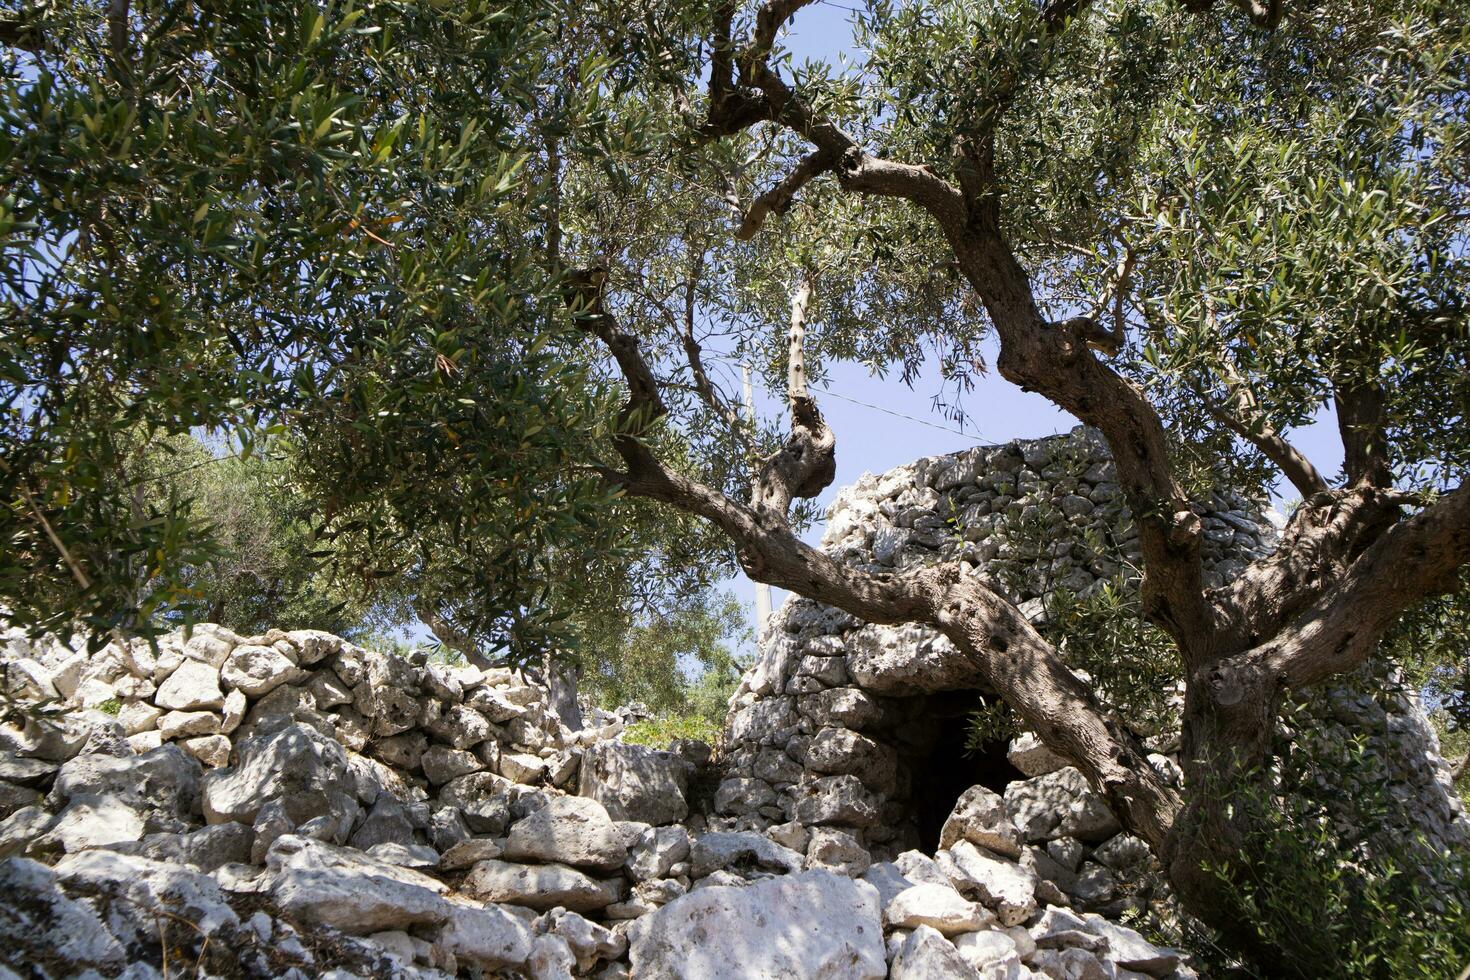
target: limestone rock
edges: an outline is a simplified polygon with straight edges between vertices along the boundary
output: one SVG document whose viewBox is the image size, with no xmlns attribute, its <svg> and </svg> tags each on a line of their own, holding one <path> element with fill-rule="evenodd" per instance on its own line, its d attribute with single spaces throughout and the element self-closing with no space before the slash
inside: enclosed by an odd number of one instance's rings
<svg viewBox="0 0 1470 980">
<path fill-rule="evenodd" d="M 894 750 L 845 728 L 823 728 L 813 739 L 807 751 L 807 764 L 812 771 L 827 774 L 850 774 L 858 776 L 866 786 L 884 792 L 892 791 L 896 780 L 897 758 Z"/>
<path fill-rule="evenodd" d="M 47 963 L 56 964 L 54 977 L 82 976 L 92 971 L 109 976 L 118 974 L 128 963 L 127 953 L 89 903 L 67 897 L 52 870 L 37 862 L 13 857 L 0 863 L 0 891 L 6 898 L 0 905 L 0 963 L 27 967 Z"/>
<path fill-rule="evenodd" d="M 555 797 L 539 810 L 514 824 L 507 839 L 504 853 L 508 860 L 548 861 L 605 871 L 620 869 L 627 857 L 627 849 L 605 808 L 595 800 L 582 797 Z"/>
<path fill-rule="evenodd" d="M 409 730 L 419 722 L 422 707 L 418 698 L 419 682 L 414 668 L 401 658 L 379 654 L 362 657 L 361 679 L 354 684 L 338 670 L 339 677 L 353 688 L 355 709 L 372 722 L 374 735 L 389 736 Z"/>
<path fill-rule="evenodd" d="M 165 833 L 149 834 L 140 840 L 110 845 L 109 850 L 157 861 L 188 865 L 206 872 L 231 863 L 244 863 L 249 860 L 253 836 L 252 829 L 237 822 L 204 827 L 184 834 Z"/>
<path fill-rule="evenodd" d="M 954 944 L 963 959 L 973 968 L 988 978 L 996 978 L 1004 976 L 1019 976 L 1021 960 L 1017 945 L 1013 939 L 1004 932 L 993 930 L 983 930 L 960 935 L 954 938 Z"/>
<path fill-rule="evenodd" d="M 588 748 L 581 760 L 579 794 L 597 800 L 614 819 L 639 821 L 654 825 L 673 824 L 688 816 L 687 789 L 692 767 L 688 761 L 673 753 L 624 742 L 601 742 Z"/>
<path fill-rule="evenodd" d="M 701 878 L 714 872 L 735 866 L 789 873 L 799 871 L 802 865 L 802 856 L 754 832 L 710 832 L 698 836 L 692 841 L 690 854 L 691 876 Z"/>
<path fill-rule="evenodd" d="M 1151 944 L 1135 931 L 1111 921 L 1094 912 L 1083 916 L 1085 929 L 1106 941 L 1107 958 L 1122 967 L 1157 977 L 1166 977 L 1173 973 L 1181 962 L 1181 956 L 1177 951 Z"/>
<path fill-rule="evenodd" d="M 890 928 L 916 929 L 921 926 L 930 927 L 947 936 L 982 929 L 994 922 L 994 918 L 982 907 L 965 899 L 950 885 L 924 883 L 913 885 L 900 892 L 889 901 L 883 911 L 884 924 Z"/>
<path fill-rule="evenodd" d="M 1083 949 L 1069 948 L 1065 949 L 1040 949 L 1028 960 L 1035 971 L 1054 980 L 1112 980 L 1112 975 L 1097 956 Z"/>
<path fill-rule="evenodd" d="M 8 782 L 0 781 L 0 818 L 6 818 L 23 809 L 38 805 L 42 800 L 42 795 L 38 790 L 13 784 Z"/>
<path fill-rule="evenodd" d="M 1081 773 L 1073 767 L 1067 767 L 1048 774 L 1008 784 L 1004 794 L 1007 809 L 1027 842 L 1043 841 L 1055 837 L 1067 836 L 1094 841 L 1104 840 L 1119 829 L 1116 820 L 1111 820 L 1111 830 L 1107 830 L 1111 817 L 1101 799 L 1093 793 Z M 1071 814 L 1070 829 L 1061 829 L 1063 817 Z M 1073 832 L 1073 828 L 1082 828 L 1088 835 Z"/>
<path fill-rule="evenodd" d="M 203 779 L 204 815 L 210 824 L 232 821 L 251 824 L 265 803 L 278 800 L 291 820 L 297 824 L 340 808 L 352 789 L 345 752 L 340 744 L 304 724 L 294 723 L 272 732 L 263 732 L 241 742 L 237 748 L 238 761 L 234 767 L 212 770 Z"/>
<path fill-rule="evenodd" d="M 1011 820 L 1001 796 L 981 785 L 976 785 L 963 792 L 941 830 L 939 848 L 948 848 L 961 839 L 968 840 L 994 853 L 1014 859 L 1020 857 L 1022 844 L 1019 831 Z"/>
<path fill-rule="evenodd" d="M 801 784 L 797 790 L 796 818 L 806 824 L 834 823 L 858 827 L 871 827 L 879 818 L 877 802 L 856 777 L 851 775 L 821 777 Z"/>
<path fill-rule="evenodd" d="M 65 858 L 56 867 L 57 876 L 66 884 L 82 884 L 91 889 L 123 898 L 134 908 L 148 910 L 164 909 L 187 920 L 200 935 L 207 936 L 238 924 L 238 918 L 214 880 L 208 875 L 190 868 L 106 850 L 91 850 Z M 157 926 L 150 913 L 138 917 L 134 928 L 151 936 L 156 934 Z M 122 931 L 114 925 L 114 933 L 126 941 Z"/>
<path fill-rule="evenodd" d="M 1038 948 L 1079 948 L 1096 953 L 1106 952 L 1108 946 L 1107 941 L 1099 935 L 1089 932 L 1085 921 L 1070 911 L 1062 908 L 1051 907 L 1045 910 L 1040 918 L 1029 930 Z"/>
<path fill-rule="evenodd" d="M 209 768 L 220 768 L 228 764 L 232 745 L 228 737 L 222 734 L 212 734 L 187 739 L 179 743 L 185 753 Z"/>
<path fill-rule="evenodd" d="M 251 697 L 262 697 L 283 684 L 296 682 L 304 677 L 304 672 L 289 658 L 272 646 L 246 645 L 236 646 L 228 656 L 220 670 L 220 677 L 226 686 L 239 690 Z"/>
<path fill-rule="evenodd" d="M 148 829 L 158 831 L 183 829 L 186 821 L 198 814 L 201 796 L 201 765 L 173 744 L 139 755 L 122 757 L 96 753 L 80 755 L 61 766 L 52 789 L 52 799 L 63 800 L 76 796 L 112 797 L 147 817 Z"/>
<path fill-rule="evenodd" d="M 691 848 L 689 834 L 681 825 L 645 829 L 629 849 L 626 865 L 628 876 L 636 882 L 666 877 L 675 865 L 690 858 Z"/>
<path fill-rule="evenodd" d="M 351 846 L 364 850 L 386 842 L 407 845 L 414 842 L 413 827 L 406 806 L 391 794 L 382 793 L 351 836 Z"/>
<path fill-rule="evenodd" d="M 118 843 L 138 840 L 144 834 L 145 822 L 141 815 L 116 797 L 76 795 L 61 812 L 41 843 L 42 848 L 54 845 L 69 854 Z"/>
<path fill-rule="evenodd" d="M 777 794 L 768 783 L 761 779 L 737 777 L 723 780 L 717 789 L 714 801 L 715 812 L 734 815 L 757 813 L 764 807 L 772 805 L 777 799 Z M 797 776 L 801 772 L 798 767 Z"/>
<path fill-rule="evenodd" d="M 451 907 L 447 920 L 435 943 L 436 949 L 451 954 L 458 961 L 482 970 L 492 970 L 524 964 L 529 956 L 533 937 L 529 926 L 519 918 L 493 906 L 479 907 L 457 904 Z"/>
<path fill-rule="evenodd" d="M 445 870 L 458 870 L 470 867 L 479 862 L 500 857 L 503 851 L 501 845 L 491 838 L 471 838 L 456 843 L 442 853 L 440 867 Z"/>
<path fill-rule="evenodd" d="M 496 836 L 504 833 L 510 819 L 509 801 L 505 791 L 509 783 L 501 777 L 491 773 L 481 772 L 455 778 L 440 788 L 439 798 L 442 803 L 456 807 L 472 831 L 476 833 Z"/>
<path fill-rule="evenodd" d="M 860 876 L 871 863 L 871 855 L 853 835 L 835 828 L 818 826 L 812 829 L 807 852 L 807 868 L 824 868 L 852 877 Z"/>
<path fill-rule="evenodd" d="M 220 687 L 220 673 L 218 668 L 197 660 L 185 660 L 160 685 L 153 698 L 154 704 L 160 708 L 171 710 L 214 710 L 224 707 L 224 694 Z"/>
<path fill-rule="evenodd" d="M 976 973 L 955 947 L 936 930 L 926 925 L 920 925 L 904 941 L 895 958 L 888 976 L 893 980 L 974 980 Z"/>
<path fill-rule="evenodd" d="M 971 895 L 995 911 L 1001 924 L 1006 926 L 1017 925 L 1027 920 L 1036 911 L 1035 876 L 1018 865 L 987 854 L 967 841 L 960 841 L 946 853 L 949 865 L 947 870 L 955 887 L 963 895 Z"/>
<path fill-rule="evenodd" d="M 32 843 L 43 836 L 55 822 L 56 817 L 37 804 L 19 809 L 0 822 L 0 860 L 23 854 Z"/>
<path fill-rule="evenodd" d="M 390 928 L 441 923 L 449 917 L 450 905 L 433 890 L 393 878 L 342 868 L 322 869 L 288 868 L 275 875 L 271 885 L 271 896 L 283 913 L 310 922 L 335 928 L 351 935 L 360 935 Z"/>
<path fill-rule="evenodd" d="M 492 859 L 480 862 L 473 867 L 460 888 L 463 892 L 482 901 L 522 905 L 543 911 L 559 906 L 578 912 L 598 911 L 621 899 L 622 878 L 595 879 L 573 868 L 558 864 L 528 865 L 510 863 Z"/>
<path fill-rule="evenodd" d="M 948 639 L 931 628 L 914 624 L 904 624 L 899 626 L 867 625 L 846 637 L 848 668 L 852 676 L 864 690 L 881 694 L 908 695 L 954 689 L 964 686 L 973 669 Z"/>
<path fill-rule="evenodd" d="M 538 919 L 534 927 L 537 932 L 558 937 L 566 943 L 575 958 L 577 970 L 582 973 L 589 971 L 598 960 L 617 959 L 626 949 L 626 938 L 573 912 L 562 909 L 554 909 Z"/>
<path fill-rule="evenodd" d="M 630 932 L 630 974 L 644 980 L 714 980 L 731 976 L 732 968 L 745 980 L 878 980 L 887 974 L 876 892 L 868 884 L 819 870 L 762 881 L 744 888 L 712 887 L 694 891 L 637 920 Z"/>
<path fill-rule="evenodd" d="M 425 777 L 436 787 L 458 776 L 479 771 L 484 768 L 480 760 L 471 752 L 440 745 L 435 745 L 424 752 L 421 761 Z"/>
<path fill-rule="evenodd" d="M 1045 746 L 1035 734 L 1026 731 L 1011 741 L 1007 754 L 1007 760 L 1027 777 L 1037 777 L 1068 767 L 1071 763 Z"/>
</svg>

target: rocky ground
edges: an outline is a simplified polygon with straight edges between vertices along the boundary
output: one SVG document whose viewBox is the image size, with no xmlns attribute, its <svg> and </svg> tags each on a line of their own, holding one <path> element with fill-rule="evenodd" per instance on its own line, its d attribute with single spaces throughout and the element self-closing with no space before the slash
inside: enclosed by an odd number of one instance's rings
<svg viewBox="0 0 1470 980">
<path fill-rule="evenodd" d="M 702 787 L 716 785 L 708 746 L 685 742 L 660 752 L 620 741 L 625 715 L 591 712 L 585 729 L 569 731 L 548 708 L 545 692 L 516 671 L 454 667 L 371 652 L 315 630 L 241 637 L 214 625 L 144 643 L 110 644 L 93 655 L 54 640 L 34 645 L 11 635 L 1 654 L 14 710 L 0 732 L 0 977 L 433 977 L 1112 978 L 1192 976 L 1181 957 L 1103 915 L 1083 911 L 1054 881 L 1110 859 L 1122 866 L 1141 859 L 1124 845 L 1085 848 L 1057 828 L 1111 819 L 1079 808 L 1074 771 L 1047 763 L 1039 784 L 1059 791 L 999 795 L 976 785 L 958 801 L 933 856 L 911 849 L 876 863 L 851 835 L 815 820 L 747 830 L 713 829 Z"/>
</svg>

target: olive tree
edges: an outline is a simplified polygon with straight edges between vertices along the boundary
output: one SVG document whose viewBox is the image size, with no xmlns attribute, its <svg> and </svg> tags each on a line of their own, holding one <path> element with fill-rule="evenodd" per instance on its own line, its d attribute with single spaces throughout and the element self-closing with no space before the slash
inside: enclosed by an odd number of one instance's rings
<svg viewBox="0 0 1470 980">
<path fill-rule="evenodd" d="M 1189 909 L 1230 932 L 1246 913 L 1217 873 L 1247 845 L 1248 817 L 1231 796 L 1262 775 L 1282 698 L 1362 665 L 1408 609 L 1459 586 L 1470 555 L 1470 488 L 1464 487 L 1470 346 L 1465 316 L 1467 26 L 1448 5 L 1353 3 L 1296 14 L 1287 6 L 1236 13 L 1199 4 L 1112 2 L 871 4 L 856 17 L 868 60 L 853 72 L 789 63 L 777 40 L 804 0 L 653 9 L 646 44 L 670 117 L 665 148 L 625 157 L 624 185 L 655 187 L 669 247 L 686 254 L 688 307 L 648 305 L 642 239 L 566 209 L 569 309 L 621 371 L 627 395 L 612 441 L 620 460 L 601 472 L 619 490 L 704 517 L 730 536 L 746 574 L 875 622 L 932 625 L 1047 745 L 1074 763 L 1130 830 L 1152 845 Z M 993 333 L 1002 378 L 1042 395 L 1104 435 L 1139 531 L 1143 562 L 1140 613 L 1175 645 L 1184 670 L 1183 793 L 1163 784 L 1124 725 L 1015 606 L 955 563 L 881 575 L 845 565 L 802 541 L 789 518 L 794 503 L 817 495 L 833 480 L 836 443 L 807 382 L 810 340 L 879 362 L 923 338 L 926 314 L 955 352 Z M 779 332 L 790 426 L 784 442 L 753 465 L 750 490 L 710 484 L 661 454 L 650 438 L 685 421 L 689 391 L 726 416 L 690 325 L 746 307 L 774 322 L 773 291 L 790 300 Z M 1202 520 L 1187 491 L 1192 466 L 1280 474 L 1303 496 L 1274 552 L 1222 587 L 1207 588 L 1201 570 Z M 1340 475 L 1318 472 L 1289 435 L 1326 405 L 1335 409 L 1346 461 Z M 731 243 L 710 253 L 686 222 L 728 212 Z"/>
</svg>

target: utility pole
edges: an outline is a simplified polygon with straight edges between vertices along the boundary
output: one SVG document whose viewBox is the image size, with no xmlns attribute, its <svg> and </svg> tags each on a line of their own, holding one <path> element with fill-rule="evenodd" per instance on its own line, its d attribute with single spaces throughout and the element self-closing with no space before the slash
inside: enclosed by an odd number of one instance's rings
<svg viewBox="0 0 1470 980">
<path fill-rule="evenodd" d="M 755 582 L 757 641 L 758 648 L 763 640 L 772 610 L 770 586 L 764 583 Z M 750 363 L 743 359 L 740 365 L 742 373 L 744 408 L 753 430 L 755 426 L 755 415 Z M 756 474 L 752 473 L 752 489 L 754 490 Z"/>
</svg>

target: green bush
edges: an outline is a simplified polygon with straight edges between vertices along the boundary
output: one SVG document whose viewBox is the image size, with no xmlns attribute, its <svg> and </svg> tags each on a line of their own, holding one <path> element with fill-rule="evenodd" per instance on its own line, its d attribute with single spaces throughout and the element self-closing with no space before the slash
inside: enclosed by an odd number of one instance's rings
<svg viewBox="0 0 1470 980">
<path fill-rule="evenodd" d="M 674 714 L 636 722 L 626 728 L 623 737 L 624 741 L 660 749 L 666 748 L 671 741 L 682 738 L 695 739 L 714 745 L 719 739 L 721 732 L 721 724 L 702 714 Z"/>
<path fill-rule="evenodd" d="M 1312 965 L 1298 975 L 1327 977 L 1437 980 L 1457 976 L 1470 961 L 1470 862 L 1464 854 L 1439 855 L 1413 842 L 1389 843 L 1396 803 L 1383 785 L 1357 789 L 1351 820 L 1329 806 L 1323 796 L 1305 790 L 1323 774 L 1322 765 L 1338 764 L 1361 749 L 1350 745 L 1308 760 L 1292 760 L 1277 773 L 1277 784 L 1270 793 L 1255 787 L 1232 792 L 1234 807 L 1248 811 L 1246 825 L 1253 828 L 1237 861 L 1207 869 L 1230 886 L 1263 945 L 1299 951 L 1295 963 Z M 1208 976 L 1242 965 L 1225 961 L 1211 942 L 1195 948 Z M 1292 975 L 1285 964 L 1244 964 L 1246 975 L 1265 977 Z"/>
</svg>

